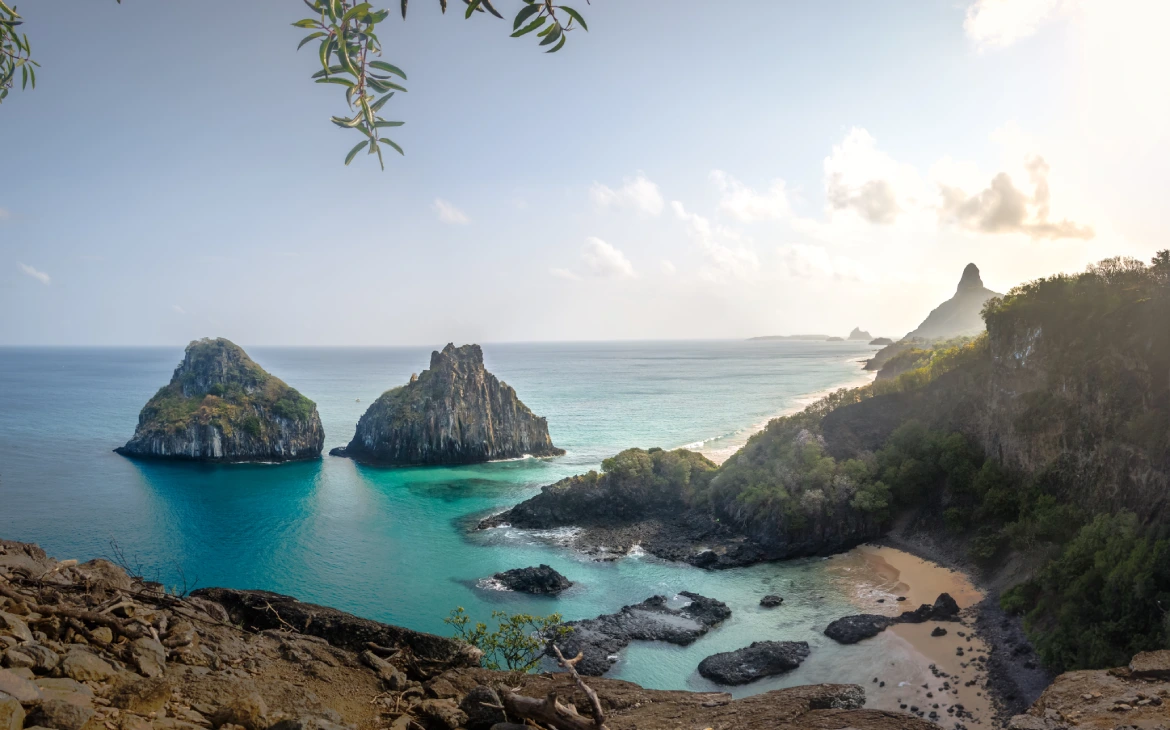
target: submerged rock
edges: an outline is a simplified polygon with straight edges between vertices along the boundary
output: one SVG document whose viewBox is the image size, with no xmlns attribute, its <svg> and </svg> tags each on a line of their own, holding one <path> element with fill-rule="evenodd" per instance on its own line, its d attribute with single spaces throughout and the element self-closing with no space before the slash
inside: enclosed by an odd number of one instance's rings
<svg viewBox="0 0 1170 730">
<path fill-rule="evenodd" d="M 583 675 L 602 676 L 617 659 L 616 655 L 632 641 L 662 641 L 683 646 L 688 645 L 731 616 L 731 610 L 722 602 L 690 592 L 682 592 L 678 595 L 688 600 L 687 604 L 679 608 L 671 608 L 665 596 L 654 596 L 639 604 L 624 607 L 617 613 L 604 615 L 591 619 L 568 622 L 564 625 L 572 630 L 566 637 L 557 639 L 556 643 L 566 657 L 572 657 L 580 653 L 584 656 L 575 668 Z M 554 654 L 550 645 L 548 654 Z"/>
<path fill-rule="evenodd" d="M 377 399 L 360 419 L 354 436 L 347 446 L 331 450 L 332 455 L 352 457 L 359 462 L 384 465 L 439 465 L 466 464 L 527 456 L 557 456 L 565 453 L 551 443 L 545 418 L 537 416 L 520 401 L 513 389 L 485 370 L 481 347 L 473 344 L 459 347 L 449 344 L 441 351 L 432 352 L 429 369 L 416 376 L 406 385 L 389 390 Z"/>
<path fill-rule="evenodd" d="M 497 573 L 492 577 L 508 588 L 515 591 L 538 595 L 554 595 L 572 586 L 572 582 L 548 565 L 542 564 L 536 567 L 519 568 Z"/>
<path fill-rule="evenodd" d="M 775 607 L 780 606 L 783 602 L 783 598 L 780 596 L 771 594 L 765 596 L 760 600 L 759 605 L 763 607 Z"/>
<path fill-rule="evenodd" d="M 875 635 L 892 625 L 900 623 L 921 623 L 932 620 L 937 621 L 957 621 L 960 609 L 957 603 L 948 593 L 941 593 L 933 604 L 922 604 L 917 610 L 904 612 L 897 616 L 887 616 L 871 614 L 862 614 L 843 617 L 830 623 L 823 633 L 840 644 L 852 644 Z"/>
<path fill-rule="evenodd" d="M 315 404 L 282 381 L 263 370 L 240 347 L 223 338 L 207 338 L 190 343 L 169 384 L 158 391 L 142 409 L 134 435 L 126 445 L 114 450 L 124 456 L 223 462 L 283 461 L 319 458 L 323 446 L 324 433 Z"/>
<path fill-rule="evenodd" d="M 699 663 L 698 672 L 702 676 L 721 685 L 739 685 L 749 683 L 765 677 L 774 676 L 797 668 L 810 653 L 808 642 L 774 641 L 762 641 L 734 651 L 719 653 L 709 656 Z"/>
</svg>

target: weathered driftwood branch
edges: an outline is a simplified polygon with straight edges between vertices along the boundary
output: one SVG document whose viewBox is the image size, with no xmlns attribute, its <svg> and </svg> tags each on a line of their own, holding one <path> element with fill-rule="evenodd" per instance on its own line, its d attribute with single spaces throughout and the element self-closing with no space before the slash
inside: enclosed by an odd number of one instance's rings
<svg viewBox="0 0 1170 730">
<path fill-rule="evenodd" d="M 593 712 L 594 725 L 597 730 L 605 730 L 604 724 L 605 716 L 598 696 L 595 691 L 586 684 L 574 667 L 583 657 L 583 653 L 579 652 L 577 656 L 570 660 L 566 659 L 559 648 L 553 643 L 553 648 L 559 661 L 560 666 L 564 667 L 574 679 L 577 685 L 589 699 Z"/>
</svg>

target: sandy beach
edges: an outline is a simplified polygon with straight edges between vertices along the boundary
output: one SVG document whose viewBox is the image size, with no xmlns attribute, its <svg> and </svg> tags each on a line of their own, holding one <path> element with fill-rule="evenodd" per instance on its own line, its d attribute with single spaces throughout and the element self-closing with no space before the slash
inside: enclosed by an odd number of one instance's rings
<svg viewBox="0 0 1170 730">
<path fill-rule="evenodd" d="M 898 624 L 869 640 L 887 642 L 892 661 L 888 672 L 866 688 L 868 706 L 883 709 L 920 710 L 927 718 L 951 728 L 957 721 L 968 727 L 987 727 L 993 724 L 993 707 L 985 687 L 987 672 L 983 666 L 988 648 L 974 633 L 972 612 L 964 610 L 960 622 L 927 622 L 919 624 Z M 864 545 L 834 557 L 830 571 L 848 585 L 858 612 L 894 615 L 934 601 L 940 593 L 949 593 L 962 609 L 971 609 L 985 597 L 964 574 L 890 547 Z M 939 627 L 947 632 L 941 636 L 931 636 Z"/>
</svg>

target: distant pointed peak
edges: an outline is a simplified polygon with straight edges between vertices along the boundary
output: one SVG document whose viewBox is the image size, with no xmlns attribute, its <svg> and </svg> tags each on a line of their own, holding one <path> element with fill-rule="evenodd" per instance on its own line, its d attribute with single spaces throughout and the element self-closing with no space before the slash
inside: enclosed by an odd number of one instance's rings
<svg viewBox="0 0 1170 730">
<path fill-rule="evenodd" d="M 980 289 L 984 288 L 978 267 L 973 263 L 969 263 L 965 268 L 958 286 L 958 291 L 970 289 Z"/>
<path fill-rule="evenodd" d="M 482 350 L 478 344 L 469 344 L 457 347 L 452 343 L 448 343 L 441 352 L 437 351 L 432 351 L 430 369 L 436 369 L 446 363 L 464 362 L 475 368 L 483 368 Z"/>
</svg>

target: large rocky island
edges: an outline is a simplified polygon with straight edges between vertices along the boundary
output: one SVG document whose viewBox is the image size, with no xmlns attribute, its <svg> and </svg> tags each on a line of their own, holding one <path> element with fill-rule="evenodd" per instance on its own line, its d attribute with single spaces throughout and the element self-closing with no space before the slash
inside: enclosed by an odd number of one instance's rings
<svg viewBox="0 0 1170 730">
<path fill-rule="evenodd" d="M 142 409 L 134 435 L 126 445 L 114 450 L 124 456 L 221 462 L 284 461 L 319 458 L 323 447 L 324 433 L 315 403 L 260 367 L 238 346 L 223 338 L 204 338 L 190 343 L 169 384 L 160 389 Z"/>
<path fill-rule="evenodd" d="M 565 452 L 552 444 L 545 419 L 534 414 L 517 396 L 515 390 L 485 370 L 480 345 L 470 344 L 456 348 L 453 343 L 431 354 L 430 367 L 405 385 L 385 392 L 370 407 L 359 421 L 354 437 L 346 447 L 334 449 L 329 453 L 376 465 L 457 465 L 528 456 L 540 457 L 561 455 Z"/>
</svg>

